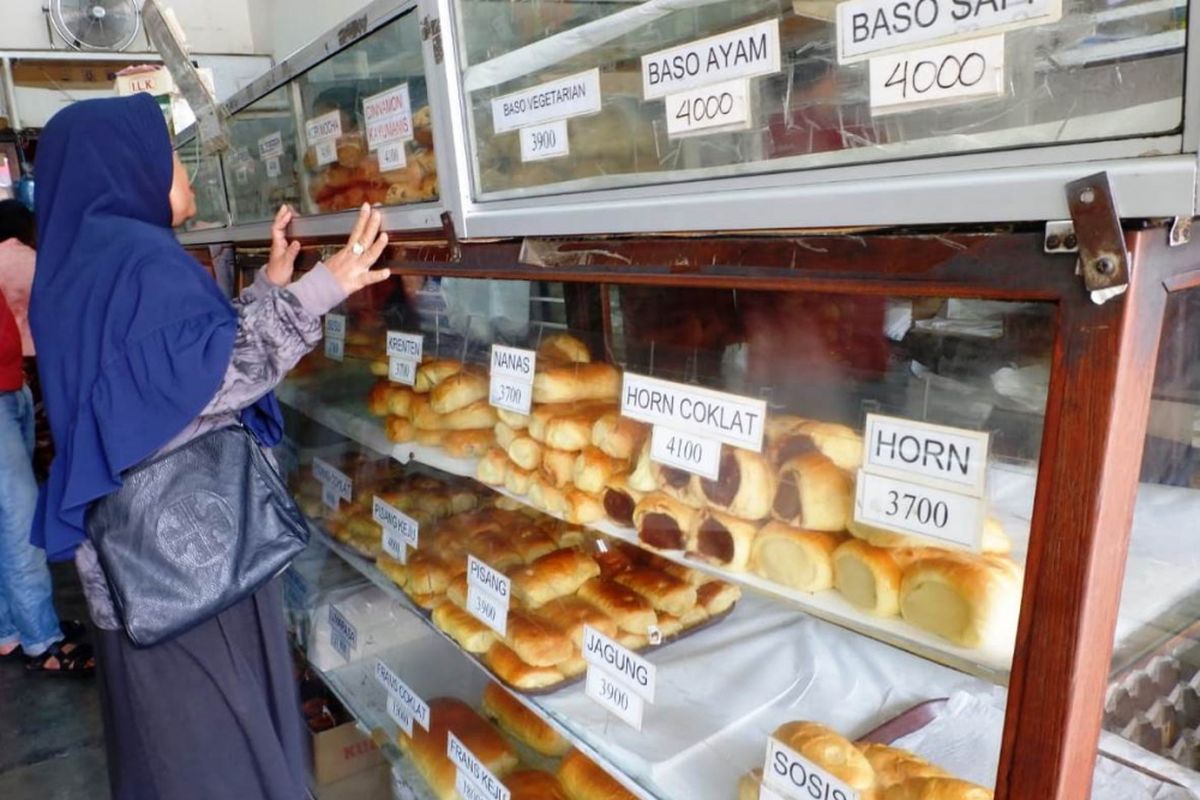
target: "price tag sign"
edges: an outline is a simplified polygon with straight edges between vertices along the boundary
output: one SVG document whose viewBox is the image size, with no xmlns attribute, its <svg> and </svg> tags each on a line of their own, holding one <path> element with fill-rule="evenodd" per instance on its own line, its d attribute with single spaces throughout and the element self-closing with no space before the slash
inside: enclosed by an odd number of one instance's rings
<svg viewBox="0 0 1200 800">
<path fill-rule="evenodd" d="M 860 470 L 856 487 L 855 510 L 856 521 L 893 531 L 921 536 L 934 540 L 933 544 L 978 552 L 982 551 L 983 528 L 986 515 L 983 499 L 921 484 L 892 478 Z"/>
<path fill-rule="evenodd" d="M 397 383 L 409 386 L 414 386 L 418 362 L 402 358 L 393 357 L 389 359 L 389 368 L 388 377 L 391 382 Z"/>
<path fill-rule="evenodd" d="M 386 664 L 381 660 L 377 660 L 375 670 L 377 680 L 388 692 L 391 697 L 395 698 L 410 716 L 428 732 L 431 718 L 429 706 Z"/>
<path fill-rule="evenodd" d="M 408 83 L 404 83 L 381 93 L 363 99 L 364 119 L 366 123 L 369 150 L 373 151 L 390 142 L 401 142 L 413 138 L 413 127 Z"/>
<path fill-rule="evenodd" d="M 386 532 L 390 532 L 403 544 L 414 548 L 418 547 L 419 533 L 419 523 L 408 515 L 400 511 L 376 495 L 373 499 L 373 518 Z"/>
<path fill-rule="evenodd" d="M 395 331 L 388 331 L 386 338 L 386 354 L 390 357 L 405 358 L 419 363 L 423 357 L 423 348 L 424 334 L 413 334 Z"/>
<path fill-rule="evenodd" d="M 879 115 L 1003 96 L 1005 88 L 1004 34 L 872 58 L 869 63 L 870 103 L 873 114 Z"/>
<path fill-rule="evenodd" d="M 508 610 L 511 594 L 510 579 L 473 556 L 468 556 L 468 584 L 467 611 L 502 637 L 506 635 Z"/>
<path fill-rule="evenodd" d="M 704 133 L 713 133 L 748 129 L 750 121 L 750 105 L 749 80 L 739 79 L 690 91 L 669 95 L 665 99 L 667 131 L 669 138 Z"/>
<path fill-rule="evenodd" d="M 347 331 L 347 324 L 345 314 L 330 313 L 325 315 L 324 326 L 324 334 L 326 338 L 339 338 L 344 339 Z"/>
<path fill-rule="evenodd" d="M 859 800 L 860 794 L 845 783 L 775 739 L 771 737 L 768 741 L 767 755 L 763 773 L 763 784 L 786 798 L 801 800 L 816 798 L 823 800 Z"/>
<path fill-rule="evenodd" d="M 329 607 L 330 638 L 332 647 L 347 661 L 351 660 L 351 653 L 357 648 L 358 636 L 356 627 L 344 617 L 332 603 Z"/>
<path fill-rule="evenodd" d="M 348 502 L 352 500 L 353 492 L 353 482 L 348 476 L 321 458 L 314 458 L 312 465 L 313 474 L 319 483 L 334 490 L 339 497 Z"/>
<path fill-rule="evenodd" d="M 453 732 L 447 732 L 447 756 L 457 769 L 458 775 L 456 786 L 460 794 L 467 797 L 471 789 L 476 791 L 470 797 L 478 797 L 482 800 L 511 800 L 511 793 L 498 777 L 489 770 L 458 738 Z M 463 788 L 468 788 L 468 792 L 464 792 Z"/>
<path fill-rule="evenodd" d="M 598 113 L 603 105 L 598 68 L 590 70 L 543 83 L 533 87 L 496 98 L 492 100 L 492 112 L 494 132 L 498 134 L 556 120 Z"/>
<path fill-rule="evenodd" d="M 652 663 L 590 626 L 585 625 L 582 646 L 582 653 L 586 662 L 591 666 L 597 666 L 610 672 L 615 679 L 627 684 L 633 692 L 648 702 L 654 703 L 656 680 L 656 668 Z"/>
<path fill-rule="evenodd" d="M 413 717 L 394 695 L 388 694 L 386 707 L 388 714 L 401 730 L 410 738 L 413 734 Z"/>
<path fill-rule="evenodd" d="M 738 79 L 746 79 L 781 71 L 779 19 L 773 19 L 642 56 L 643 96 L 645 100 L 661 98 L 667 95 Z"/>
<path fill-rule="evenodd" d="M 334 163 L 338 160 L 336 140 L 325 140 L 327 141 L 318 142 L 315 146 L 316 159 L 318 166 L 326 166 Z"/>
<path fill-rule="evenodd" d="M 539 161 L 569 155 L 569 145 L 567 120 L 559 120 L 539 125 L 520 128 L 521 158 L 523 162 Z"/>
<path fill-rule="evenodd" d="M 277 131 L 262 137 L 258 141 L 258 146 L 260 157 L 264 162 L 273 158 L 278 159 L 284 155 L 284 147 L 281 133 Z"/>
<path fill-rule="evenodd" d="M 339 362 L 344 361 L 345 345 L 343 339 L 327 338 L 324 343 L 324 350 L 325 356 L 331 360 Z"/>
<path fill-rule="evenodd" d="M 590 664 L 586 673 L 585 695 L 636 730 L 642 731 L 645 702 L 622 681 L 616 678 L 607 670 Z"/>
<path fill-rule="evenodd" d="M 341 112 L 336 110 L 305 121 L 305 137 L 309 145 L 315 145 L 320 142 L 327 141 L 335 141 L 342 136 L 341 119 Z"/>
<path fill-rule="evenodd" d="M 377 151 L 377 155 L 380 171 L 385 172 L 390 172 L 404 169 L 407 165 L 406 151 L 404 142 L 393 142 L 382 143 Z"/>
<path fill-rule="evenodd" d="M 653 425 L 658 425 L 756 452 L 762 452 L 766 411 L 765 401 L 625 372 L 621 398 L 621 415 Z"/>
<path fill-rule="evenodd" d="M 536 368 L 536 351 L 493 345 L 491 350 L 489 402 L 492 406 L 521 414 L 529 414 L 532 407 L 532 386 Z"/>
<path fill-rule="evenodd" d="M 328 508 L 335 511 L 339 510 L 341 498 L 333 487 L 327 485 L 322 485 L 322 503 Z"/>
<path fill-rule="evenodd" d="M 265 160 L 266 171 L 268 178 L 279 178 L 281 174 L 281 168 L 280 159 L 277 157 L 272 157 Z"/>
<path fill-rule="evenodd" d="M 652 429 L 651 446 L 651 459 L 656 462 L 695 474 L 710 480 L 718 480 L 721 451 L 721 443 L 714 439 L 681 432 L 656 424 Z"/>
</svg>

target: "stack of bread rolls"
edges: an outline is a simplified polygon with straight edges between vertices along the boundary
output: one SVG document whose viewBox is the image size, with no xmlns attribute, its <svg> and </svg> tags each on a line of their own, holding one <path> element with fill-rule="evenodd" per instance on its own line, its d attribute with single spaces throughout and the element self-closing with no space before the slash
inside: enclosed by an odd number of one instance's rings
<svg viewBox="0 0 1200 800">
<path fill-rule="evenodd" d="M 784 723 L 772 733 L 773 738 L 847 785 L 856 792 L 861 800 L 991 800 L 993 794 L 991 790 L 954 777 L 935 765 L 908 751 L 880 744 L 860 743 L 856 745 L 835 731 L 819 723 L 804 721 Z M 738 783 L 737 800 L 758 800 L 763 779 L 762 768 L 757 768 L 745 774 Z"/>
</svg>

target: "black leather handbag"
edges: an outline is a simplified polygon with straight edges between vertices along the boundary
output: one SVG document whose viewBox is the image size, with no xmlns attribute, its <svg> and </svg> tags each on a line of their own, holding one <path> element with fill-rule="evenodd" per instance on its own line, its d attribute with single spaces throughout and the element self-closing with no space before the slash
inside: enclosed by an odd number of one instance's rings
<svg viewBox="0 0 1200 800">
<path fill-rule="evenodd" d="M 86 527 L 106 574 L 116 610 L 130 639 L 139 647 L 163 642 L 209 619 L 254 593 L 281 571 L 308 542 L 309 526 L 271 462 L 244 426 L 233 426 L 206 433 L 177 449 L 131 469 L 123 475 L 123 487 L 91 505 Z"/>
</svg>

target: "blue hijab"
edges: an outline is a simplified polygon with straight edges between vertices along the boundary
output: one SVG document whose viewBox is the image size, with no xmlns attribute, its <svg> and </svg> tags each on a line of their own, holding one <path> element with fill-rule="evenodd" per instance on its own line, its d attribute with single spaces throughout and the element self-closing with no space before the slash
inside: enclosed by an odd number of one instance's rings
<svg viewBox="0 0 1200 800">
<path fill-rule="evenodd" d="M 78 102 L 60 112 L 45 126 L 38 144 L 37 266 L 31 299 L 30 322 L 38 350 L 39 375 L 56 452 L 47 484 L 42 489 L 31 540 L 53 560 L 69 559 L 85 537 L 84 520 L 89 504 L 121 487 L 121 474 L 160 450 L 198 416 L 218 390 L 229 365 L 238 328 L 238 314 L 207 272 L 179 246 L 172 231 L 169 193 L 173 176 L 172 147 L 163 115 L 153 98 L 140 94 L 132 97 Z M 283 432 L 277 402 L 270 394 L 241 417 L 264 445 L 275 445 Z"/>
</svg>

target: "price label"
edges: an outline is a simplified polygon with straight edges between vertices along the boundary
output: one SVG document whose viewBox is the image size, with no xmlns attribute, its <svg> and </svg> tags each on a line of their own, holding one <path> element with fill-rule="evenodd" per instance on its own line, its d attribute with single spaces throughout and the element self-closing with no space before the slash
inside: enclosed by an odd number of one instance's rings
<svg viewBox="0 0 1200 800">
<path fill-rule="evenodd" d="M 484 789 L 475 784 L 468 774 L 460 770 L 456 772 L 456 782 L 455 786 L 457 794 L 462 800 L 492 800 Z"/>
<path fill-rule="evenodd" d="M 520 128 L 521 158 L 523 162 L 530 162 L 544 160 L 569 155 L 569 147 L 568 128 L 566 120 L 559 120 L 541 125 Z"/>
<path fill-rule="evenodd" d="M 421 727 L 428 731 L 431 719 L 429 706 L 386 664 L 381 660 L 376 660 L 375 672 L 377 680 L 388 692 L 390 696 L 396 698 L 400 704 Z"/>
<path fill-rule="evenodd" d="M 327 485 L 322 485 L 322 503 L 331 510 L 336 511 L 340 508 L 340 497 L 336 490 L 332 487 Z"/>
<path fill-rule="evenodd" d="M 312 465 L 313 474 L 318 482 L 333 489 L 342 500 L 351 501 L 353 494 L 353 482 L 348 476 L 321 458 L 314 458 Z"/>
<path fill-rule="evenodd" d="M 702 133 L 712 133 L 749 128 L 750 118 L 749 80 L 740 79 L 667 96 L 665 100 L 667 130 L 668 136 L 673 137 Z"/>
<path fill-rule="evenodd" d="M 985 518 L 984 499 L 871 473 L 864 469 L 859 471 L 856 493 L 855 514 L 856 521 L 898 532 L 921 536 L 934 540 L 936 544 L 980 552 L 982 548 L 983 526 Z"/>
<path fill-rule="evenodd" d="M 341 119 L 341 112 L 336 110 L 305 121 L 305 136 L 309 145 L 315 145 L 320 142 L 327 141 L 334 141 L 342 136 Z"/>
<path fill-rule="evenodd" d="M 352 644 L 341 631 L 331 630 L 330 635 L 330 643 L 332 648 L 346 661 L 351 661 Z"/>
<path fill-rule="evenodd" d="M 413 717 L 394 695 L 389 694 L 387 698 L 387 713 L 402 731 L 410 738 L 413 734 Z"/>
<path fill-rule="evenodd" d="M 281 132 L 277 131 L 262 137 L 258 141 L 258 146 L 260 157 L 264 162 L 272 158 L 277 159 L 284 155 L 284 147 Z"/>
<path fill-rule="evenodd" d="M 345 315 L 341 314 L 330 313 L 325 315 L 324 326 L 324 334 L 326 338 L 339 338 L 344 339 L 347 331 L 347 324 Z"/>
<path fill-rule="evenodd" d="M 778 19 L 772 19 L 693 42 L 642 56 L 643 96 L 645 100 L 660 98 L 666 95 L 738 79 L 745 79 L 778 72 L 781 68 L 780 32 Z"/>
<path fill-rule="evenodd" d="M 409 386 L 414 386 L 418 362 L 404 358 L 392 357 L 389 360 L 389 371 L 388 375 L 391 382 L 397 383 Z"/>
<path fill-rule="evenodd" d="M 617 679 L 605 669 L 589 665 L 586 676 L 585 695 L 638 731 L 642 730 L 645 702 L 624 682 Z"/>
<path fill-rule="evenodd" d="M 990 435 L 984 432 L 938 425 L 870 413 L 866 418 L 863 467 L 870 472 L 927 484 L 980 497 L 985 496 L 986 476 Z"/>
<path fill-rule="evenodd" d="M 384 92 L 363 99 L 364 118 L 366 125 L 369 150 L 374 151 L 386 143 L 411 139 L 413 135 L 412 117 L 408 83 L 404 83 Z"/>
<path fill-rule="evenodd" d="M 280 159 L 276 157 L 272 157 L 265 160 L 266 171 L 268 178 L 279 178 L 281 174 L 281 168 Z"/>
<path fill-rule="evenodd" d="M 357 629 L 332 603 L 329 607 L 328 617 L 331 633 L 331 643 L 335 650 L 341 654 L 348 662 L 351 658 L 351 652 L 357 648 L 358 640 Z"/>
<path fill-rule="evenodd" d="M 532 383 L 506 376 L 492 375 L 490 383 L 489 401 L 492 406 L 517 413 L 527 415 L 531 412 L 532 404 Z"/>
<path fill-rule="evenodd" d="M 315 146 L 316 159 L 318 166 L 326 166 L 334 163 L 338 160 L 336 140 L 328 140 L 326 141 L 318 142 Z"/>
<path fill-rule="evenodd" d="M 621 400 L 621 414 L 653 425 L 659 425 L 757 452 L 762 452 L 766 406 L 765 401 L 711 390 L 688 384 L 681 384 L 626 372 L 624 376 Z"/>
<path fill-rule="evenodd" d="M 373 519 L 386 531 L 392 532 L 406 545 L 417 548 L 419 539 L 419 523 L 415 520 L 397 509 L 376 495 L 373 499 Z"/>
<path fill-rule="evenodd" d="M 345 347 L 344 339 L 332 339 L 326 338 L 324 344 L 324 350 L 325 356 L 331 360 L 339 362 L 344 361 Z"/>
<path fill-rule="evenodd" d="M 656 462 L 689 472 L 711 480 L 716 480 L 719 476 L 721 449 L 721 443 L 713 439 L 680 432 L 657 425 L 652 428 L 651 457 Z"/>
<path fill-rule="evenodd" d="M 493 128 L 497 134 L 561 119 L 598 113 L 603 105 L 598 68 L 537 85 L 533 87 L 493 99 L 492 104 Z"/>
<path fill-rule="evenodd" d="M 511 800 L 511 794 L 498 777 L 489 770 L 458 738 L 453 732 L 447 732 L 447 756 L 455 766 L 459 774 L 457 782 L 460 792 L 463 785 L 463 778 L 481 793 L 483 800 Z"/>
<path fill-rule="evenodd" d="M 769 738 L 763 775 L 764 785 L 787 798 L 798 800 L 817 798 L 824 800 L 859 800 L 860 794 L 845 783 L 775 739 Z"/>
<path fill-rule="evenodd" d="M 510 593 L 510 579 L 473 556 L 468 556 L 468 582 L 467 611 L 502 637 L 506 635 Z"/>
<path fill-rule="evenodd" d="M 873 113 L 878 115 L 1002 96 L 1005 90 L 1004 71 L 1004 34 L 874 58 L 869 61 L 870 103 Z"/>
<path fill-rule="evenodd" d="M 406 358 L 418 362 L 423 358 L 423 344 L 424 338 L 423 334 L 414 334 L 388 330 L 386 338 L 386 354 L 390 357 Z"/>
<path fill-rule="evenodd" d="M 504 375 L 526 381 L 532 382 L 535 374 L 537 356 L 536 351 L 497 345 L 493 345 L 491 349 L 490 375 Z"/>
<path fill-rule="evenodd" d="M 582 650 L 585 661 L 590 665 L 606 670 L 613 678 L 627 684 L 634 693 L 649 703 L 654 703 L 656 680 L 656 668 L 652 663 L 590 626 L 585 625 Z"/>
<path fill-rule="evenodd" d="M 243 185 L 247 184 L 249 180 L 250 169 L 248 165 L 244 163 L 240 163 L 235 170 L 235 179 L 238 184 Z"/>
<path fill-rule="evenodd" d="M 407 165 L 406 150 L 404 142 L 393 141 L 382 144 L 377 151 L 380 171 L 385 172 L 390 172 L 404 169 Z"/>
<path fill-rule="evenodd" d="M 285 602 L 288 607 L 298 610 L 307 608 L 309 596 L 311 590 L 308 582 L 294 566 L 284 571 L 283 580 Z"/>
</svg>

